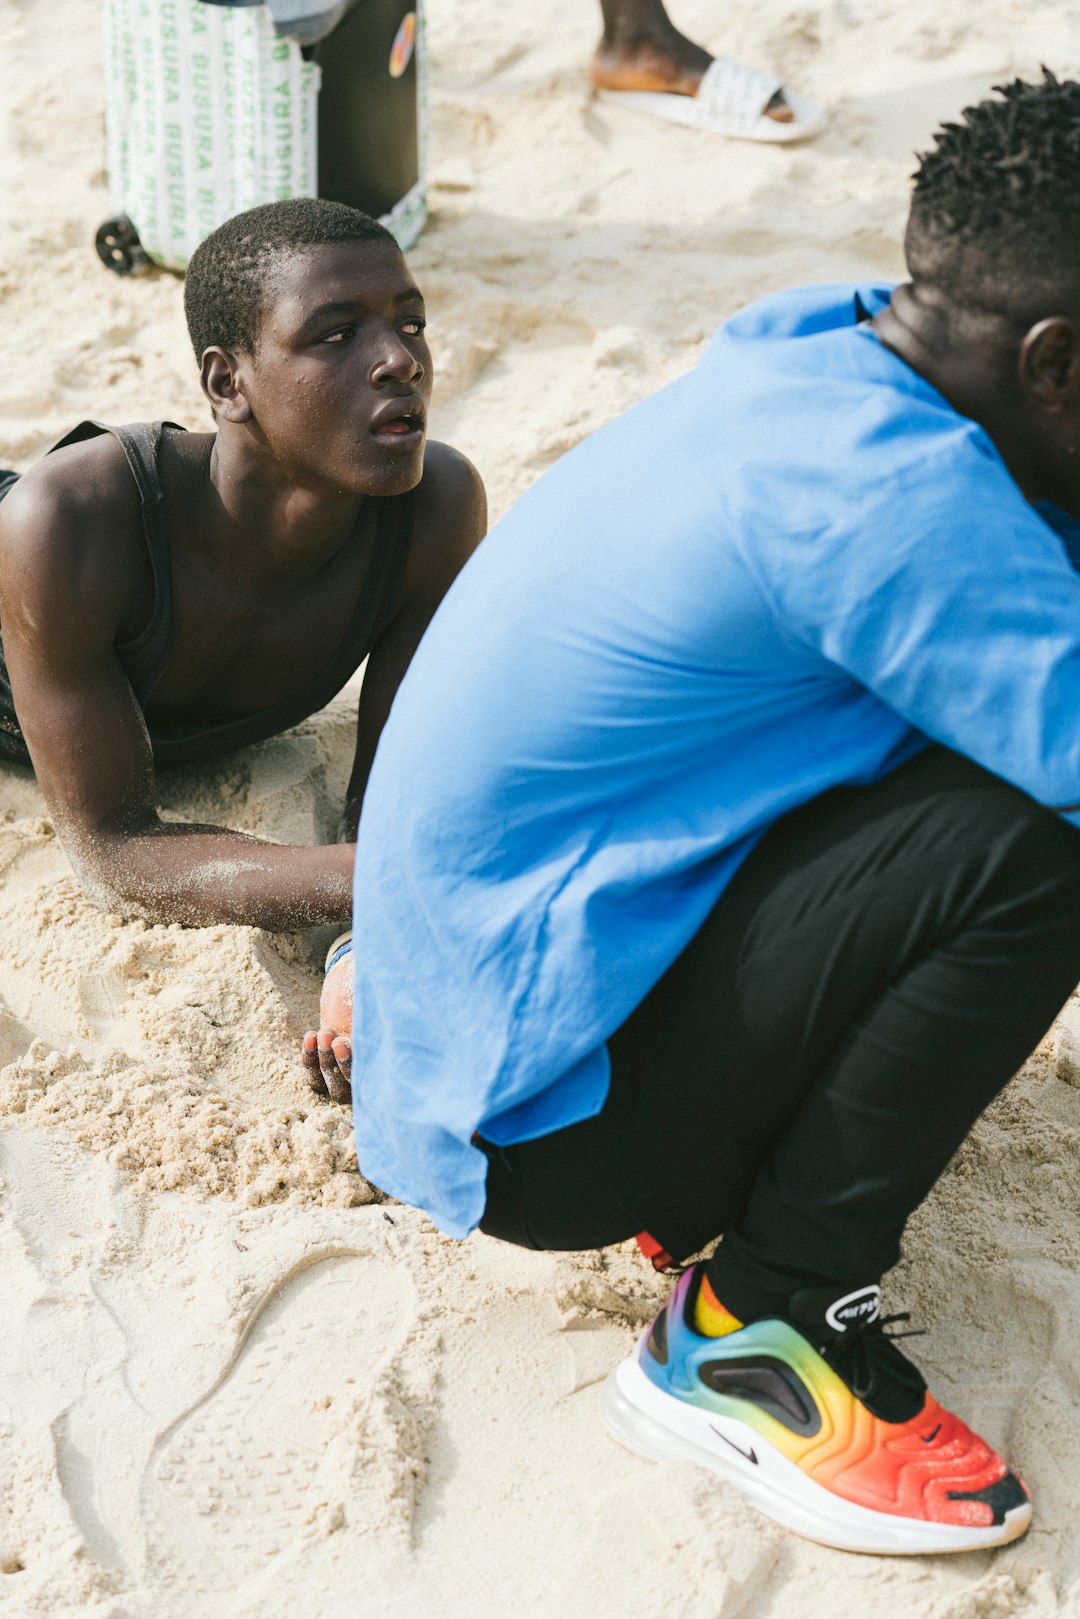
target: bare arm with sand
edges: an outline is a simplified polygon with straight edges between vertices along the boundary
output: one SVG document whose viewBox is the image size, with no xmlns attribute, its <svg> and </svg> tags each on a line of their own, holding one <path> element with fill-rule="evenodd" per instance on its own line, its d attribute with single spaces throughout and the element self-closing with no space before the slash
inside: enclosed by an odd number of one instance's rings
<svg viewBox="0 0 1080 1619">
<path fill-rule="evenodd" d="M 159 921 L 200 925 L 231 921 L 280 929 L 348 919 L 352 849 L 345 845 L 299 848 L 270 844 L 224 828 L 162 822 L 157 810 L 155 777 L 147 725 L 114 649 L 130 606 L 130 565 L 122 524 L 114 531 L 118 542 L 108 549 L 89 544 L 81 510 L 58 499 L 52 485 L 28 479 L 5 501 L 0 522 L 0 616 L 12 689 L 35 771 L 64 847 L 84 887 L 103 908 Z"/>
<path fill-rule="evenodd" d="M 352 842 L 300 847 L 274 844 L 221 827 L 165 822 L 158 813 L 155 774 L 147 724 L 114 648 L 141 620 L 130 582 L 145 565 L 130 514 L 113 499 L 106 479 L 76 495 L 57 478 L 30 475 L 0 507 L 0 619 L 13 694 L 36 774 L 64 847 L 84 888 L 103 908 L 157 922 L 246 924 L 281 930 L 327 923 L 346 925 L 351 914 Z M 361 698 L 347 819 L 354 831 L 374 748 L 399 681 L 438 602 L 485 529 L 483 485 L 468 462 L 443 446 L 431 445 L 429 471 L 417 500 L 416 533 L 397 613 L 373 650 Z"/>
</svg>

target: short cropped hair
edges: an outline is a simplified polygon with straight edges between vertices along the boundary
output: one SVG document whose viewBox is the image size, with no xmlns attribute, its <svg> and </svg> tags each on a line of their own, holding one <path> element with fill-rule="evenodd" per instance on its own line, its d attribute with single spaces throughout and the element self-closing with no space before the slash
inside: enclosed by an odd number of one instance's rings
<svg viewBox="0 0 1080 1619">
<path fill-rule="evenodd" d="M 994 87 L 996 95 L 964 110 L 961 122 L 945 124 L 934 136 L 934 149 L 920 156 L 905 244 L 908 265 L 913 281 L 933 284 L 957 305 L 1024 317 L 1041 292 L 1080 285 L 1080 83 L 1058 79 L 1044 67 L 1041 83 L 1014 82 Z"/>
<path fill-rule="evenodd" d="M 230 352 L 255 352 L 261 315 L 281 261 L 316 247 L 347 242 L 384 242 L 397 246 L 393 237 L 378 221 L 358 209 L 326 199 L 294 198 L 254 207 L 225 221 L 200 244 L 189 262 L 184 289 L 184 307 L 189 333 L 198 361 L 209 346 L 220 346 Z"/>
</svg>

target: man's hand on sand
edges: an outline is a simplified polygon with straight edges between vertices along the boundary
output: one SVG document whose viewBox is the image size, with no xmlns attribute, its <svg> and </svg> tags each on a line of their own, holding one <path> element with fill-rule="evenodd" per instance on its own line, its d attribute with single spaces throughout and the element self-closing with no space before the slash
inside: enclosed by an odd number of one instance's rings
<svg viewBox="0 0 1080 1619">
<path fill-rule="evenodd" d="M 302 1061 L 312 1090 L 317 1095 L 326 1096 L 338 1103 L 351 1103 L 351 1041 L 328 1026 L 305 1034 L 302 1049 Z"/>
</svg>

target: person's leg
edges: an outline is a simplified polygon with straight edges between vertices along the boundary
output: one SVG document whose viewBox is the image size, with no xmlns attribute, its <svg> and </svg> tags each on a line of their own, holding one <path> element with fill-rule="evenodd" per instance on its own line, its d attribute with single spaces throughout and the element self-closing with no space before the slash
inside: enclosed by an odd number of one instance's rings
<svg viewBox="0 0 1080 1619">
<path fill-rule="evenodd" d="M 770 845 L 763 846 L 751 882 L 771 889 L 752 925 L 769 930 L 783 927 L 785 899 L 807 894 L 806 878 L 814 867 L 834 866 L 835 894 L 818 891 L 818 916 L 791 916 L 776 964 L 792 973 L 805 1029 L 787 1028 L 796 1063 L 814 1076 L 754 1178 L 748 1199 L 707 1268 L 713 1292 L 743 1320 L 782 1308 L 797 1287 L 841 1293 L 875 1281 L 897 1261 L 906 1218 L 928 1193 L 978 1117 L 1035 1047 L 1080 976 L 1080 832 L 968 762 L 935 748 L 876 790 L 882 813 L 861 826 L 857 793 L 809 807 Z M 756 995 L 769 994 L 771 948 L 764 942 L 753 971 Z M 817 954 L 817 965 L 797 965 L 803 946 Z M 851 866 L 841 875 L 834 863 L 840 851 Z M 840 841 L 821 847 L 822 833 Z"/>
<path fill-rule="evenodd" d="M 623 91 L 656 91 L 693 96 L 712 59 L 708 51 L 685 37 L 672 23 L 661 0 L 600 0 L 604 31 L 589 68 L 593 83 L 600 88 Z M 781 91 L 776 93 L 764 111 L 778 123 L 790 123 L 794 116 Z"/>
<path fill-rule="evenodd" d="M 611 1041 L 612 1093 L 598 1118 L 492 1156 L 485 1231 L 552 1249 L 597 1246 L 647 1230 L 678 1258 L 726 1232 L 708 1273 L 718 1296 L 741 1318 L 776 1304 L 797 1287 L 873 1280 L 895 1259 L 902 1226 L 981 1111 L 1033 1048 L 1080 974 L 1080 834 L 1023 795 L 956 755 L 934 748 L 873 786 L 831 792 L 782 819 L 752 852 L 695 939 Z"/>
<path fill-rule="evenodd" d="M 615 1437 L 649 1456 L 691 1459 L 729 1478 L 764 1512 L 813 1539 L 859 1551 L 921 1553 L 989 1548 L 1017 1538 L 1031 1523 L 1029 1495 L 1005 1459 L 938 1403 L 879 1319 L 878 1275 L 896 1257 L 902 1227 L 978 1114 L 1037 1040 L 1080 973 L 1080 837 L 1075 830 L 967 762 L 936 749 L 872 788 L 829 794 L 781 822 L 759 846 L 688 951 L 612 1043 L 618 1085 L 620 1042 L 654 1079 L 638 1091 L 654 1103 L 653 1131 L 680 1117 L 681 1071 L 712 1073 L 726 1117 L 700 1112 L 692 1121 L 717 1148 L 710 1190 L 725 1239 L 709 1264 L 687 1269 L 657 1320 L 604 1387 L 600 1410 Z M 691 1208 L 701 1216 L 700 1187 L 708 1183 L 682 1119 Z M 640 1112 L 636 1140 L 641 1165 L 654 1157 Z M 746 1145 L 741 1165 L 725 1130 L 734 1130 Z M 669 1214 L 658 1205 L 653 1231 L 664 1237 Z M 767 1146 L 752 1168 L 754 1131 Z"/>
</svg>

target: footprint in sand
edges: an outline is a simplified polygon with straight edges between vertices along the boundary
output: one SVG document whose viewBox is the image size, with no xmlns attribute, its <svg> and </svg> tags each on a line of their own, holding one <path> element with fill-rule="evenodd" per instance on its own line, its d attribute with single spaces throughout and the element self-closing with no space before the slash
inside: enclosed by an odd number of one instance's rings
<svg viewBox="0 0 1080 1619">
<path fill-rule="evenodd" d="M 356 1454 L 357 1405 L 405 1338 L 416 1310 L 410 1279 L 389 1264 L 366 1257 L 336 1255 L 315 1260 L 288 1275 L 257 1309 L 233 1361 L 214 1387 L 164 1433 L 156 1445 L 144 1477 L 143 1504 L 149 1562 L 155 1574 L 185 1572 L 191 1584 L 201 1589 L 232 1589 L 287 1550 L 321 1513 L 340 1524 Z"/>
<path fill-rule="evenodd" d="M 130 990 L 118 971 L 102 968 L 87 971 L 80 977 L 78 992 L 79 1008 L 91 1037 L 100 1043 L 137 1053 L 144 1044 L 143 1033 L 138 1021 Z"/>
</svg>

